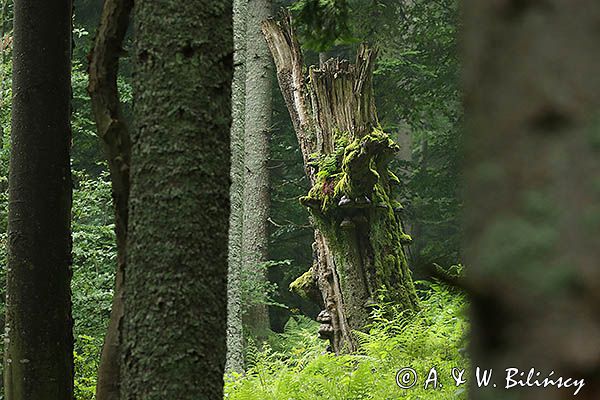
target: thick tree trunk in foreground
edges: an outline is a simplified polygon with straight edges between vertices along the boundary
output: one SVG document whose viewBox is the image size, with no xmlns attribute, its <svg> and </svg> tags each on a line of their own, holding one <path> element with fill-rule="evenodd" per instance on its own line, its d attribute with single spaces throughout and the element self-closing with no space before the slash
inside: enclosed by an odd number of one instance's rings
<svg viewBox="0 0 600 400">
<path fill-rule="evenodd" d="M 359 51 L 356 64 L 331 59 L 321 66 L 309 68 L 309 86 L 304 80 L 302 56 L 288 17 L 280 22 L 271 20 L 263 22 L 263 30 L 275 61 L 279 83 L 294 125 L 303 156 L 306 173 L 312 185 L 311 191 L 300 201 L 309 208 L 316 228 L 314 245 L 315 261 L 310 271 L 293 283 L 293 287 L 308 294 L 316 282 L 325 309 L 319 316 L 321 337 L 329 339 L 336 353 L 352 351 L 355 347 L 350 330 L 363 328 L 368 321 L 370 310 L 381 288 L 385 291 L 386 298 L 409 310 L 417 308 L 417 299 L 410 272 L 401 244 L 411 239 L 402 232 L 398 211 L 402 206 L 390 198 L 391 186 L 398 183 L 398 179 L 388 169 L 387 165 L 399 148 L 379 127 L 373 97 L 372 78 L 375 52 L 362 46 Z"/>
<path fill-rule="evenodd" d="M 117 85 L 118 65 L 123 40 L 129 24 L 129 17 L 133 4 L 133 0 L 105 0 L 99 28 L 96 36 L 94 48 L 90 54 L 89 81 L 88 89 L 92 102 L 92 107 L 98 131 L 108 162 L 111 177 L 117 251 L 117 262 L 115 278 L 115 286 L 109 323 L 103 346 L 97 381 L 96 400 L 120 400 L 121 327 L 124 310 L 123 301 L 123 279 L 126 263 L 126 253 L 129 191 L 129 172 L 131 145 L 127 125 L 122 114 Z"/>
<path fill-rule="evenodd" d="M 232 1 L 216 0 L 162 1 L 138 0 L 134 7 L 136 42 L 135 48 L 134 107 L 135 128 L 132 132 L 132 156 L 127 268 L 124 281 L 125 304 L 121 398 L 129 400 L 200 399 L 222 399 L 226 350 L 227 290 L 227 237 L 229 213 L 231 90 L 233 62 Z"/>
<path fill-rule="evenodd" d="M 267 167 L 269 156 L 269 138 L 271 127 L 272 101 L 272 63 L 267 45 L 261 33 L 261 23 L 271 15 L 271 0 L 249 0 L 247 7 L 246 63 L 245 112 L 244 157 L 243 224 L 243 246 L 242 250 L 243 266 L 248 276 L 254 276 L 259 286 L 268 280 L 263 268 L 257 273 L 257 266 L 267 261 L 268 234 L 267 229 L 267 221 L 269 214 L 269 172 Z M 260 338 L 265 337 L 270 326 L 267 304 L 261 303 L 249 305 L 244 318 L 245 325 Z"/>
<path fill-rule="evenodd" d="M 227 354 L 226 371 L 242 373 L 244 368 L 241 284 L 243 225 L 243 193 L 244 171 L 245 82 L 246 78 L 245 57 L 246 39 L 246 18 L 247 0 L 233 0 L 234 58 L 234 72 L 232 86 L 232 91 L 231 166 L 231 185 L 230 194 L 231 210 L 229 226 L 228 273 L 228 308 L 227 331 Z"/>
<path fill-rule="evenodd" d="M 531 367 L 542 374 L 534 377 L 541 381 L 554 371 L 553 378 L 585 379 L 585 385 L 577 395 L 578 399 L 600 399 L 600 271 L 598 267 L 600 227 L 600 108 L 599 41 L 600 3 L 594 0 L 575 2 L 553 0 L 542 2 L 485 2 L 471 0 L 465 2 L 465 101 L 468 124 L 465 209 L 467 213 L 465 238 L 469 283 L 473 291 L 472 308 L 473 326 L 471 344 L 473 365 L 494 369 L 499 388 L 483 390 L 471 385 L 473 399 L 504 399 L 508 398 L 553 400 L 572 398 L 576 388 L 515 388 L 505 391 L 505 368 L 520 368 L 525 374 L 514 379 L 525 379 Z"/>
<path fill-rule="evenodd" d="M 71 55 L 71 2 L 22 2 L 15 3 L 13 69 L 13 98 L 9 189 L 7 294 L 6 301 L 6 330 L 9 339 L 6 346 L 4 375 L 5 399 L 12 400 L 72 399 L 73 395 L 73 345 L 70 289 L 71 271 L 71 238 L 70 223 L 72 190 L 70 165 Z"/>
</svg>

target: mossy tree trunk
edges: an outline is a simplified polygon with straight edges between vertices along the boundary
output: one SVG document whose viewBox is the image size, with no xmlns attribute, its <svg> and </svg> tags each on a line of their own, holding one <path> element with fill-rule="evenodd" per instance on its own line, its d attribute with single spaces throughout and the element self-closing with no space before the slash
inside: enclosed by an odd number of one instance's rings
<svg viewBox="0 0 600 400">
<path fill-rule="evenodd" d="M 465 112 L 467 124 L 465 163 L 465 256 L 472 301 L 471 353 L 474 364 L 506 376 L 505 369 L 511 367 L 522 369 L 525 378 L 533 366 L 540 375 L 534 377 L 541 381 L 554 371 L 552 378 L 586 379 L 576 399 L 600 399 L 600 269 L 597 264 L 600 257 L 600 107 L 599 43 L 600 2 L 595 0 L 527 2 L 486 2 L 470 0 L 464 3 L 464 56 Z M 552 400 L 573 398 L 575 387 L 514 387 L 508 391 L 501 389 L 483 390 L 471 385 L 474 399 L 537 399 Z"/>
<path fill-rule="evenodd" d="M 373 68 L 376 52 L 364 46 L 360 48 L 354 66 L 350 62 L 331 59 L 316 67 L 309 68 L 308 82 L 305 82 L 302 55 L 288 15 L 281 21 L 268 20 L 263 23 L 263 31 L 271 50 L 277 69 L 278 80 L 294 125 L 302 152 L 306 173 L 312 185 L 308 194 L 300 201 L 309 208 L 315 228 L 315 241 L 313 246 L 315 260 L 311 270 L 292 286 L 307 293 L 314 292 L 310 285 L 316 285 L 320 294 L 318 301 L 325 307 L 317 319 L 322 323 L 320 330 L 321 336 L 330 340 L 334 352 L 339 353 L 355 350 L 351 330 L 363 328 L 368 322 L 371 309 L 380 293 L 409 311 L 417 308 L 417 298 L 402 245 L 411 239 L 402 232 L 399 214 L 402 206 L 391 198 L 391 187 L 400 182 L 388 168 L 388 163 L 399 148 L 379 127 L 375 107 L 372 83 Z"/>
<path fill-rule="evenodd" d="M 6 309 L 6 340 L 4 372 L 5 399 L 13 400 L 73 399 L 73 342 L 71 308 L 71 215 L 72 187 L 70 162 L 71 131 L 70 126 L 71 104 L 71 59 L 72 5 L 70 1 L 54 2 L 34 2 L 20 1 L 15 4 L 14 15 L 13 90 L 8 218 L 8 255 Z"/>
<path fill-rule="evenodd" d="M 227 289 L 227 252 L 229 212 L 231 95 L 233 60 L 232 2 L 224 0 L 153 1 L 139 0 L 134 5 L 135 36 L 134 61 L 134 111 L 135 129 L 131 129 L 131 184 L 128 233 L 127 266 L 124 277 L 125 314 L 123 321 L 123 354 L 121 398 L 129 400 L 200 399 L 222 399 L 226 351 Z"/>
<path fill-rule="evenodd" d="M 272 101 L 272 62 L 269 55 L 269 50 L 262 36 L 260 23 L 271 15 L 271 0 L 248 0 L 247 9 L 245 67 L 246 72 L 245 91 L 244 173 L 243 208 L 243 228 L 242 251 L 243 267 L 247 276 L 256 279 L 257 288 L 265 287 L 268 279 L 266 272 L 260 265 L 267 261 L 268 240 L 267 223 L 270 204 L 268 159 L 269 161 L 269 138 L 271 127 Z M 270 326 L 268 310 L 265 299 L 258 296 L 259 302 L 247 305 L 243 324 L 259 338 L 265 338 Z"/>
<path fill-rule="evenodd" d="M 245 108 L 245 89 L 246 71 L 245 64 L 247 0 L 233 0 L 234 59 L 234 72 L 232 86 L 231 168 L 231 182 L 230 193 L 231 211 L 229 225 L 228 274 L 228 295 L 227 352 L 226 372 L 233 372 L 242 373 L 244 364 L 243 349 L 242 303 L 241 282 L 242 260 L 243 220 L 244 144 Z"/>
</svg>

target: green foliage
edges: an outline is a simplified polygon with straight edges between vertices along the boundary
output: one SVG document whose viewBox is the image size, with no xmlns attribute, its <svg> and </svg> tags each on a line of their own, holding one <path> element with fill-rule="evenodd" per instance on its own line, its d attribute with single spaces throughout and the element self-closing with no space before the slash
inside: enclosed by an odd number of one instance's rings
<svg viewBox="0 0 600 400">
<path fill-rule="evenodd" d="M 73 97 L 72 104 L 73 108 L 72 113 L 72 132 L 73 138 L 72 157 L 74 169 L 84 171 L 96 175 L 102 171 L 102 164 L 99 162 L 105 158 L 101 148 L 100 141 L 96 134 L 96 129 L 94 119 L 91 110 L 90 100 L 87 91 L 88 76 L 84 66 L 78 62 L 74 62 L 72 72 L 72 83 Z"/>
<path fill-rule="evenodd" d="M 298 202 L 298 198 L 306 193 L 309 188 L 309 184 L 304 172 L 302 156 L 290 120 L 289 115 L 280 92 L 276 89 L 273 103 L 274 109 L 273 122 L 278 128 L 272 131 L 271 136 L 269 165 L 271 185 L 270 194 L 271 194 L 269 253 L 271 259 L 287 259 L 291 261 L 288 265 L 273 266 L 269 270 L 269 280 L 278 283 L 278 290 L 274 297 L 276 302 L 288 305 L 289 309 L 279 307 L 271 310 L 270 314 L 272 327 L 278 331 L 282 331 L 291 314 L 291 309 L 300 309 L 307 315 L 316 315 L 319 311 L 316 305 L 288 290 L 289 284 L 308 269 L 312 264 L 312 254 L 311 245 L 313 238 L 313 231 L 308 221 L 308 210 Z"/>
<path fill-rule="evenodd" d="M 76 334 L 86 335 L 96 338 L 103 338 L 110 313 L 116 263 L 115 235 L 112 219 L 111 186 L 106 172 L 97 178 L 90 178 L 86 173 L 76 172 L 74 176 L 75 188 L 73 195 L 73 219 L 72 223 L 73 231 L 73 273 L 72 284 L 74 329 Z"/>
<path fill-rule="evenodd" d="M 12 105 L 10 100 L 12 96 L 11 84 L 12 72 L 11 53 L 10 48 L 5 48 L 2 53 L 0 61 L 0 282 L 3 282 L 0 286 L 0 323 L 4 327 L 4 309 L 6 269 L 8 238 L 7 230 L 8 216 L 8 182 L 10 147 L 10 133 L 11 113 Z M 0 48 L 8 36 L 3 34 L 9 30 L 9 26 L 2 26 L 2 36 L 0 36 Z M 2 2 L 3 16 L 7 14 L 3 13 L 12 8 L 12 2 Z M 3 354 L 5 334 L 3 329 L 0 339 L 0 351 Z"/>
<path fill-rule="evenodd" d="M 301 42 L 304 47 L 317 51 L 325 51 L 337 44 L 352 42 L 348 22 L 349 12 L 348 5 L 346 0 L 299 0 L 290 7 L 295 14 Z"/>
<path fill-rule="evenodd" d="M 443 265 L 459 262 L 460 221 L 459 172 L 461 131 L 460 127 L 462 112 L 459 93 L 457 47 L 458 9 L 456 0 L 417 0 L 410 2 L 391 2 L 387 0 L 379 0 L 379 9 L 370 9 L 377 22 L 375 30 L 365 32 L 368 26 L 356 26 L 357 30 L 373 35 L 381 49 L 374 80 L 377 105 L 382 123 L 386 129 L 400 129 L 404 126 L 412 133 L 413 151 L 412 159 L 407 163 L 395 162 L 391 169 L 403 172 L 400 177 L 404 183 L 402 195 L 406 218 L 414 228 L 414 253 L 413 268 L 436 262 Z M 397 22 L 391 23 L 390 18 Z"/>
<path fill-rule="evenodd" d="M 76 341 L 78 350 L 74 352 L 74 361 L 75 377 L 74 388 L 76 400 L 95 400 L 95 390 L 97 378 L 97 372 L 99 364 L 100 349 L 102 344 L 101 340 L 84 335 L 78 335 Z"/>
<path fill-rule="evenodd" d="M 468 325 L 463 312 L 466 302 L 463 296 L 452 292 L 437 283 L 420 282 L 426 287 L 421 293 L 422 297 L 421 310 L 412 316 L 406 316 L 393 304 L 384 304 L 374 310 L 374 321 L 368 334 L 356 332 L 360 347 L 356 354 L 337 357 L 324 352 L 325 343 L 316 339 L 316 323 L 300 318 L 289 320 L 284 333 L 272 338 L 269 346 L 265 346 L 262 352 L 254 351 L 246 376 L 230 376 L 226 383 L 226 398 L 233 400 L 257 400 L 388 399 L 465 399 L 465 391 L 454 387 L 450 372 L 453 367 L 467 368 L 467 361 L 459 350 L 465 346 L 465 335 Z M 417 370 L 422 381 L 433 365 L 437 368 L 443 388 L 424 390 L 422 384 L 404 392 L 395 384 L 395 376 L 398 370 L 409 366 Z"/>
<path fill-rule="evenodd" d="M 276 261 L 270 260 L 259 264 L 253 268 L 246 270 L 245 268 L 240 271 L 240 286 L 242 301 L 244 312 L 248 310 L 251 306 L 259 304 L 265 304 L 273 306 L 283 306 L 274 300 L 277 289 L 277 284 L 267 280 L 260 279 L 261 276 L 265 276 L 268 272 L 270 268 L 284 266 L 290 266 L 291 260 L 284 260 Z"/>
<path fill-rule="evenodd" d="M 272 360 L 275 364 L 280 361 L 285 361 L 292 362 L 296 365 L 303 365 L 307 364 L 314 358 L 320 355 L 323 351 L 324 345 L 315 333 L 319 325 L 318 323 L 302 315 L 294 315 L 286 322 L 282 333 L 270 333 L 266 341 L 259 346 L 251 337 L 247 338 L 244 350 L 245 354 L 245 369 L 254 371 L 259 375 L 270 369 L 269 364 Z M 232 380 L 237 380 L 240 376 L 233 375 L 228 377 Z"/>
<path fill-rule="evenodd" d="M 12 31 L 13 11 L 14 8 L 12 0 L 0 0 L 0 36 L 2 36 L 6 33 Z"/>
</svg>

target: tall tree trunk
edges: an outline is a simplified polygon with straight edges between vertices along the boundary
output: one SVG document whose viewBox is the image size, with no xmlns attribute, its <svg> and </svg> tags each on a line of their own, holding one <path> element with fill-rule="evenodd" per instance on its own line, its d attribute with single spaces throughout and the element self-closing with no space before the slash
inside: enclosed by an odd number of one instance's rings
<svg viewBox="0 0 600 400">
<path fill-rule="evenodd" d="M 93 111 L 99 136 L 103 145 L 110 171 L 115 222 L 117 257 L 114 294 L 109 322 L 104 342 L 98 374 L 96 393 L 96 400 L 120 400 L 121 327 L 124 310 L 123 301 L 123 279 L 126 263 L 126 253 L 129 191 L 129 172 L 131 145 L 127 124 L 122 114 L 117 83 L 119 57 L 122 51 L 122 43 L 129 24 L 129 18 L 134 0 L 105 0 L 99 28 L 96 37 L 94 47 L 90 55 L 89 80 L 88 90 L 91 98 Z"/>
<path fill-rule="evenodd" d="M 267 166 L 269 155 L 269 138 L 271 127 L 272 101 L 272 63 L 269 51 L 261 32 L 261 22 L 271 16 L 271 0 L 249 0 L 247 6 L 246 65 L 246 86 L 244 152 L 244 174 L 243 241 L 243 268 L 249 272 L 247 276 L 256 276 L 258 283 L 267 282 L 266 270 L 261 269 L 258 274 L 252 274 L 260 264 L 266 262 L 268 245 L 267 222 L 269 211 L 269 174 Z M 246 313 L 245 324 L 248 328 L 260 337 L 264 337 L 269 329 L 269 316 L 266 304 L 254 304 L 249 307 Z"/>
<path fill-rule="evenodd" d="M 247 0 L 233 0 L 234 56 L 234 71 L 232 87 L 232 111 L 231 150 L 232 154 L 230 199 L 231 209 L 229 234 L 228 283 L 228 308 L 227 353 L 226 372 L 243 372 L 243 341 L 242 318 L 241 278 L 242 258 L 243 220 L 244 147 L 245 113 L 245 89 L 246 71 L 245 64 Z"/>
<path fill-rule="evenodd" d="M 471 314 L 473 323 L 471 345 L 473 365 L 493 369 L 499 388 L 484 391 L 471 384 L 473 399 L 505 399 L 510 394 L 519 399 L 566 399 L 572 397 L 576 388 L 513 388 L 506 392 L 506 367 L 520 368 L 524 375 L 513 378 L 525 380 L 532 366 L 541 374 L 533 377 L 541 381 L 554 371 L 552 378 L 585 379 L 585 385 L 577 395 L 579 399 L 600 399 L 600 271 L 599 267 L 600 206 L 600 108 L 599 41 L 600 3 L 594 0 L 574 2 L 554 0 L 539 2 L 485 2 L 470 0 L 464 3 L 465 21 L 464 46 L 465 107 L 467 119 L 465 226 L 466 265 L 473 294 Z"/>
<path fill-rule="evenodd" d="M 71 28 L 72 5 L 70 1 L 58 2 L 22 2 L 15 3 L 14 18 L 13 94 L 10 172 L 9 180 L 8 253 L 6 315 L 6 330 L 9 339 L 6 347 L 4 376 L 6 400 L 73 399 L 73 345 L 70 283 L 72 272 L 70 216 L 71 212 L 72 190 L 70 165 L 71 63 Z"/>
<path fill-rule="evenodd" d="M 135 127 L 132 131 L 132 160 L 127 270 L 124 277 L 125 313 L 123 324 L 123 353 L 121 398 L 130 400 L 199 399 L 222 399 L 226 351 L 227 289 L 227 249 L 229 213 L 231 90 L 233 61 L 232 2 L 223 0 L 155 1 L 141 0 L 134 2 L 135 40 L 134 111 Z"/>
<path fill-rule="evenodd" d="M 307 175 L 312 185 L 311 191 L 300 201 L 310 209 L 315 229 L 315 261 L 309 273 L 292 285 L 310 293 L 310 286 L 316 284 L 320 291 L 322 303 L 325 307 L 319 316 L 321 336 L 330 340 L 333 350 L 337 353 L 355 350 L 351 330 L 363 328 L 368 321 L 370 309 L 382 288 L 388 299 L 395 301 L 409 311 L 417 307 L 417 299 L 410 272 L 401 245 L 410 238 L 403 233 L 397 212 L 402 206 L 390 198 L 391 186 L 398 183 L 398 178 L 389 171 L 387 165 L 399 147 L 379 128 L 375 108 L 372 81 L 375 52 L 365 47 L 360 48 L 355 66 L 343 61 L 331 59 L 321 66 L 309 68 L 309 86 L 305 81 L 301 51 L 291 26 L 290 15 L 280 22 L 270 20 L 263 22 L 263 30 L 275 61 L 279 83 L 297 134 Z"/>
</svg>

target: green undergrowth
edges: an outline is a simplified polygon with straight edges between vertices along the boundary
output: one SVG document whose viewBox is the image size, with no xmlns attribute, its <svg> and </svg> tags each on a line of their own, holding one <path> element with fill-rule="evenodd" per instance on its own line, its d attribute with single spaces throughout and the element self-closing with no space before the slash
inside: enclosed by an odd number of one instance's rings
<svg viewBox="0 0 600 400">
<path fill-rule="evenodd" d="M 438 283 L 420 282 L 421 309 L 410 317 L 404 315 L 395 305 L 385 304 L 373 313 L 373 323 L 368 333 L 356 333 L 359 344 L 359 351 L 353 355 L 337 356 L 325 353 L 325 343 L 316 338 L 317 324 L 305 318 L 295 317 L 288 322 L 284 333 L 275 336 L 259 351 L 249 352 L 246 376 L 236 375 L 227 377 L 225 398 L 233 400 L 341 400 L 367 399 L 388 400 L 395 399 L 466 399 L 466 387 L 456 388 L 450 374 L 453 367 L 468 368 L 468 362 L 464 355 L 465 339 L 468 323 L 464 314 L 466 303 L 465 297 L 446 288 Z M 396 383 L 396 372 L 405 367 L 411 367 L 418 373 L 419 381 L 411 390 L 400 389 Z M 432 366 L 436 368 L 442 387 L 424 389 L 424 383 Z"/>
</svg>

